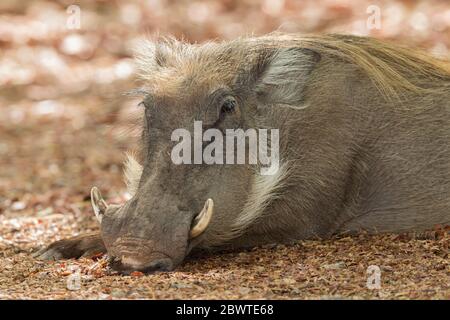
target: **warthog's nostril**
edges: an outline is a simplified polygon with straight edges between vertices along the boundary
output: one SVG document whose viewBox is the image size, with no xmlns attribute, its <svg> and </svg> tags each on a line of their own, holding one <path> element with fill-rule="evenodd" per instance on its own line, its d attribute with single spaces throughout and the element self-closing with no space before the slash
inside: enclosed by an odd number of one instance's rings
<svg viewBox="0 0 450 320">
<path fill-rule="evenodd" d="M 148 272 L 161 271 L 169 271 L 173 269 L 173 264 L 171 260 L 172 259 L 166 258 L 164 259 L 159 259 L 152 262 L 142 271 Z"/>
<path fill-rule="evenodd" d="M 148 264 L 141 264 L 136 260 L 125 257 L 121 259 L 117 258 L 110 259 L 110 266 L 115 270 L 120 272 L 124 274 L 128 274 L 133 271 L 140 271 L 148 273 L 152 272 L 161 271 L 171 271 L 173 268 L 173 261 L 169 258 L 165 258 L 154 260 Z"/>
</svg>

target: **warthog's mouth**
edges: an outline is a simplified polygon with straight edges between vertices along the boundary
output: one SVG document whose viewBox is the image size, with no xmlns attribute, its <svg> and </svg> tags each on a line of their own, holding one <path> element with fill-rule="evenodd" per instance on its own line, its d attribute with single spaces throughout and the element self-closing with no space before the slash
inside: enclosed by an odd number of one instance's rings
<svg viewBox="0 0 450 320">
<path fill-rule="evenodd" d="M 138 257 L 135 252 L 133 255 L 125 253 L 120 258 L 116 257 L 110 257 L 109 261 L 109 265 L 113 270 L 117 271 L 122 274 L 128 275 L 134 271 L 137 271 L 145 273 L 149 273 L 165 271 L 169 271 L 173 270 L 175 266 L 173 262 L 173 259 L 166 254 L 161 252 L 152 252 L 152 255 L 145 258 L 146 263 L 142 258 L 135 258 Z"/>
<path fill-rule="evenodd" d="M 171 271 L 174 267 L 174 259 L 168 254 L 160 250 L 155 250 L 154 241 L 139 238 L 123 237 L 116 240 L 110 250 L 109 266 L 113 269 L 124 274 L 129 274 L 130 272 L 137 271 L 148 273 L 158 271 Z"/>
</svg>

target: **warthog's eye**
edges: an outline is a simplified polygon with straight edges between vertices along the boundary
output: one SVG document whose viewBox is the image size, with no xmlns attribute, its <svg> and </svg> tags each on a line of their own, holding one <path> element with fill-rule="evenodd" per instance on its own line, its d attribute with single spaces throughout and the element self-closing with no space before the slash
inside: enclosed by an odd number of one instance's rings
<svg viewBox="0 0 450 320">
<path fill-rule="evenodd" d="M 237 103 L 236 99 L 230 96 L 226 98 L 222 103 L 220 111 L 221 115 L 229 113 L 233 113 L 235 111 L 237 104 Z"/>
</svg>

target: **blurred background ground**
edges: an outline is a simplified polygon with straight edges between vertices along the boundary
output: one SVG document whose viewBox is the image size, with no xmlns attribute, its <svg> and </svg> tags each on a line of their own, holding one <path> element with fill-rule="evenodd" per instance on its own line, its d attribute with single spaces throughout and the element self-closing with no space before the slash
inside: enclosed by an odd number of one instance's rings
<svg viewBox="0 0 450 320">
<path fill-rule="evenodd" d="M 121 94 L 137 86 L 132 58 L 132 49 L 138 38 L 143 36 L 171 35 L 191 41 L 229 39 L 248 34 L 262 34 L 276 30 L 306 33 L 341 32 L 373 36 L 422 47 L 436 55 L 448 57 L 450 50 L 450 2 L 446 0 L 349 1 L 341 0 L 269 0 L 171 1 L 167 0 L 129 1 L 33 1 L 1 0 L 0 5 L 0 298 L 233 298 L 237 297 L 266 298 L 354 297 L 395 298 L 450 298 L 448 255 L 449 240 L 446 236 L 422 240 L 402 239 L 396 236 L 346 238 L 323 242 L 308 241 L 292 247 L 259 248 L 251 251 L 191 259 L 176 273 L 141 277 L 122 277 L 105 273 L 104 258 L 60 263 L 38 263 L 30 258 L 30 252 L 43 244 L 96 228 L 88 202 L 90 186 L 97 185 L 110 202 L 123 202 L 125 188 L 122 179 L 123 152 L 134 147 L 138 134 L 139 100 Z M 382 290 L 368 290 L 365 285 L 367 266 L 378 264 L 388 277 Z M 84 277 L 82 290 L 72 292 L 65 287 L 70 265 L 80 265 Z M 380 28 L 369 29 L 366 22 L 378 9 L 381 16 Z M 69 29 L 77 26 L 78 7 L 80 11 L 79 29 Z"/>
</svg>

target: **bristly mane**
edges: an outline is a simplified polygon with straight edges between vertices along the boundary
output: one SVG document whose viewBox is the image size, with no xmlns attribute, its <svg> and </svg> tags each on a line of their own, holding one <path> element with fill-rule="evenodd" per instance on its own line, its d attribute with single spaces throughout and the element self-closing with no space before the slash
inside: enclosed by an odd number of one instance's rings
<svg viewBox="0 0 450 320">
<path fill-rule="evenodd" d="M 385 97 L 399 97 L 403 90 L 417 93 L 437 90 L 440 88 L 426 88 L 421 85 L 419 81 L 430 80 L 437 78 L 450 80 L 450 64 L 448 60 L 439 59 L 419 50 L 393 44 L 387 41 L 382 41 L 371 38 L 354 36 L 336 35 L 314 36 L 305 37 L 300 40 L 308 47 L 319 52 L 327 54 L 346 60 L 359 66 L 374 82 L 376 86 Z"/>
<path fill-rule="evenodd" d="M 420 50 L 410 48 L 372 38 L 356 36 L 334 34 L 326 35 L 309 35 L 287 34 L 275 32 L 261 37 L 243 37 L 232 41 L 222 42 L 207 42 L 203 44 L 191 44 L 171 38 L 162 38 L 156 41 L 142 40 L 136 51 L 136 61 L 138 65 L 138 73 L 142 80 L 156 83 L 162 80 L 167 80 L 175 85 L 175 79 L 170 80 L 170 75 L 177 74 L 174 69 L 186 67 L 181 65 L 186 61 L 195 60 L 194 66 L 205 68 L 218 68 L 220 64 L 209 60 L 220 59 L 223 64 L 226 59 L 239 61 L 238 56 L 248 53 L 246 49 L 239 50 L 239 48 L 246 48 L 248 44 L 253 44 L 258 47 L 302 47 L 311 49 L 323 55 L 337 58 L 358 66 L 374 83 L 382 95 L 386 98 L 399 98 L 405 93 L 411 92 L 418 93 L 435 92 L 443 89 L 423 86 L 430 80 L 437 78 L 450 80 L 450 61 L 436 58 Z M 166 59 L 169 65 L 168 69 L 162 66 Z"/>
</svg>

